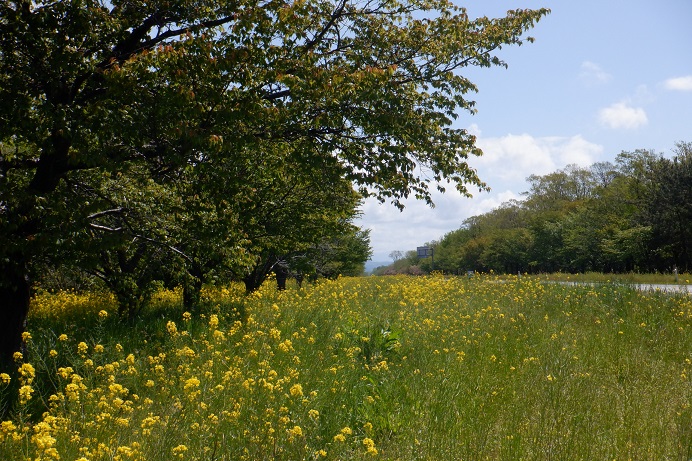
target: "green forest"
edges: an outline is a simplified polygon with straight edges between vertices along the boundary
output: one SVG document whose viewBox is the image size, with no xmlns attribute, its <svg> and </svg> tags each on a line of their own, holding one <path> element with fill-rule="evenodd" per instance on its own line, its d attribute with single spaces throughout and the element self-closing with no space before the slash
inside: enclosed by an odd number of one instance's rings
<svg viewBox="0 0 692 461">
<path fill-rule="evenodd" d="M 378 268 L 375 273 L 411 273 L 438 270 L 448 273 L 483 272 L 510 273 L 598 272 L 611 273 L 658 273 L 689 272 L 692 268 L 692 142 L 678 142 L 672 152 L 666 155 L 647 150 L 620 153 L 613 162 L 600 162 L 587 167 L 572 165 L 543 176 L 533 175 L 527 178 L 529 189 L 522 200 L 510 201 L 491 211 L 465 220 L 461 227 L 428 244 L 434 251 L 433 258 L 419 259 L 415 250 L 394 254 L 396 260 L 391 266 Z"/>
</svg>

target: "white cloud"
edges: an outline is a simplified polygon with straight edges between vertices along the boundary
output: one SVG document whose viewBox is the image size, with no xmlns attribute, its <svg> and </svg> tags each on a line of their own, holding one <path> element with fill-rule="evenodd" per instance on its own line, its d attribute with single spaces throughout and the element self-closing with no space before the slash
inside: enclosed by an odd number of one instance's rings
<svg viewBox="0 0 692 461">
<path fill-rule="evenodd" d="M 600 110 L 598 116 L 599 122 L 604 126 L 613 129 L 635 129 L 644 126 L 648 123 L 648 119 L 646 113 L 643 108 L 629 106 L 627 102 L 618 102 Z"/>
<path fill-rule="evenodd" d="M 692 91 L 692 75 L 687 76 L 679 77 L 667 79 L 664 83 L 664 87 L 669 90 L 686 91 Z"/>
<path fill-rule="evenodd" d="M 538 138 L 527 134 L 517 135 L 510 134 L 499 138 L 478 138 L 478 144 L 484 152 L 484 156 L 473 162 L 479 164 L 479 173 L 482 179 L 487 180 L 492 188 L 500 187 L 504 189 L 506 184 L 514 185 L 532 174 L 542 175 L 552 172 L 569 164 L 577 164 L 583 166 L 587 166 L 595 162 L 595 158 L 602 153 L 603 148 L 599 145 L 587 141 L 580 135 L 569 137 L 546 137 Z"/>
<path fill-rule="evenodd" d="M 491 211 L 499 207 L 504 203 L 514 200 L 521 200 L 523 197 L 515 191 L 507 190 L 503 192 L 495 192 L 488 196 L 478 197 L 474 202 L 470 204 L 468 217 L 480 215 Z"/>
<path fill-rule="evenodd" d="M 555 170 L 555 163 L 548 146 L 528 134 L 516 135 L 510 134 L 499 138 L 480 138 L 477 143 L 485 153 L 477 162 L 480 169 L 485 170 L 491 175 L 502 181 L 520 181 L 526 178 L 528 172 L 540 174 Z"/>
<path fill-rule="evenodd" d="M 579 74 L 579 78 L 584 84 L 591 85 L 604 84 L 608 82 L 612 79 L 611 75 L 603 70 L 599 65 L 590 61 L 584 61 L 581 65 L 581 71 Z"/>
</svg>

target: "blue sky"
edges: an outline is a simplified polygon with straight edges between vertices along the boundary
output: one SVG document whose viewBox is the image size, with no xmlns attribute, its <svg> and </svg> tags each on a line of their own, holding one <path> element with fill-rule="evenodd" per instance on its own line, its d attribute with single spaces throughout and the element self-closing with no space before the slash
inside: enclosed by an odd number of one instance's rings
<svg viewBox="0 0 692 461">
<path fill-rule="evenodd" d="M 485 156 L 470 158 L 469 163 L 492 189 L 490 193 L 475 193 L 472 199 L 463 198 L 453 191 L 434 195 L 435 209 L 414 200 L 407 201 L 403 213 L 391 205 L 369 200 L 362 206 L 363 215 L 357 224 L 371 230 L 372 261 L 387 262 L 393 250 L 409 251 L 458 228 L 466 218 L 486 212 L 511 199 L 519 199 L 528 188 L 525 178 L 532 174 L 547 174 L 571 164 L 587 166 L 599 161 L 613 161 L 620 152 L 643 148 L 669 154 L 677 141 L 692 141 L 692 0 L 503 0 L 469 0 L 457 3 L 467 8 L 470 16 L 502 17 L 507 9 L 548 7 L 553 11 L 526 34 L 536 38 L 535 43 L 503 49 L 498 53 L 508 64 L 509 68 L 469 69 L 465 72 L 478 87 L 478 94 L 468 95 L 477 102 L 477 115 L 460 113 L 456 124 L 475 133 Z"/>
</svg>

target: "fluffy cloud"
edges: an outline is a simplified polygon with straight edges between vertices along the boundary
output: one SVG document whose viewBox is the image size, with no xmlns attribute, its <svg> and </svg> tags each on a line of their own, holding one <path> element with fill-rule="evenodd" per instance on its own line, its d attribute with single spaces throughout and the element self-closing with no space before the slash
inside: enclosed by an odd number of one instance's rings
<svg viewBox="0 0 692 461">
<path fill-rule="evenodd" d="M 664 87 L 669 90 L 688 91 L 692 91 L 692 75 L 687 76 L 667 79 L 664 83 Z"/>
<path fill-rule="evenodd" d="M 648 119 L 646 113 L 642 108 L 629 106 L 627 102 L 619 102 L 600 110 L 598 116 L 599 122 L 605 127 L 613 129 L 635 129 L 644 126 L 648 123 Z"/>
<path fill-rule="evenodd" d="M 538 138 L 527 134 L 515 135 L 510 134 L 499 138 L 478 138 L 478 144 L 484 152 L 484 156 L 473 163 L 478 165 L 480 177 L 487 180 L 492 188 L 500 187 L 504 189 L 506 184 L 513 186 L 532 174 L 542 175 L 552 172 L 569 164 L 577 164 L 583 166 L 587 166 L 595 162 L 597 156 L 601 154 L 604 149 L 600 146 L 589 142 L 579 135 L 571 137 L 546 137 Z"/>
<path fill-rule="evenodd" d="M 581 65 L 581 71 L 579 74 L 579 80 L 588 85 L 592 85 L 603 84 L 608 82 L 612 79 L 611 75 L 603 70 L 598 64 L 588 61 L 584 61 Z"/>
<path fill-rule="evenodd" d="M 521 200 L 523 197 L 516 191 L 506 190 L 501 192 L 497 191 L 494 192 L 489 195 L 480 196 L 470 204 L 469 202 L 469 217 L 483 214 L 489 212 L 512 200 Z"/>
</svg>

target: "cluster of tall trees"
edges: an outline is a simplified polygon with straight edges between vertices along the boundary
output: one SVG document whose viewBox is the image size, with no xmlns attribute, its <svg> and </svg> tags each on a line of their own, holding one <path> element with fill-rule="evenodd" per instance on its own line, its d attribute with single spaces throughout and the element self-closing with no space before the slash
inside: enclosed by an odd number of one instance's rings
<svg viewBox="0 0 692 461">
<path fill-rule="evenodd" d="M 368 235 L 352 224 L 360 198 L 370 195 L 399 206 L 401 198 L 413 195 L 430 202 L 429 182 L 448 181 L 466 195 L 469 187 L 486 187 L 465 160 L 480 153 L 471 134 L 451 126 L 458 113 L 476 111 L 467 94 L 477 87 L 460 73 L 465 67 L 506 65 L 495 53 L 499 48 L 532 40 L 524 35 L 548 10 L 515 10 L 500 18 L 469 18 L 465 10 L 446 0 L 210 0 L 151 2 L 127 0 L 92 0 L 38 1 L 0 1 L 0 365 L 11 363 L 12 352 L 18 350 L 34 282 L 41 274 L 75 267 L 99 277 L 117 294 L 123 315 L 133 317 L 146 302 L 155 281 L 184 285 L 186 302 L 194 303 L 203 282 L 219 276 L 243 280 L 250 291 L 259 285 L 270 270 L 333 273 L 349 271 L 369 254 Z"/>
<path fill-rule="evenodd" d="M 679 142 L 668 157 L 645 149 L 621 153 L 613 162 L 597 163 L 588 168 L 573 166 L 542 176 L 533 175 L 528 178 L 530 187 L 522 201 L 511 201 L 488 213 L 467 219 L 460 229 L 450 232 L 435 243 L 435 269 L 456 273 L 468 270 L 508 273 L 525 272 L 583 272 L 588 271 L 611 272 L 670 272 L 676 268 L 681 271 L 692 271 L 692 143 Z M 420 261 L 421 267 L 430 270 L 430 261 Z"/>
</svg>

